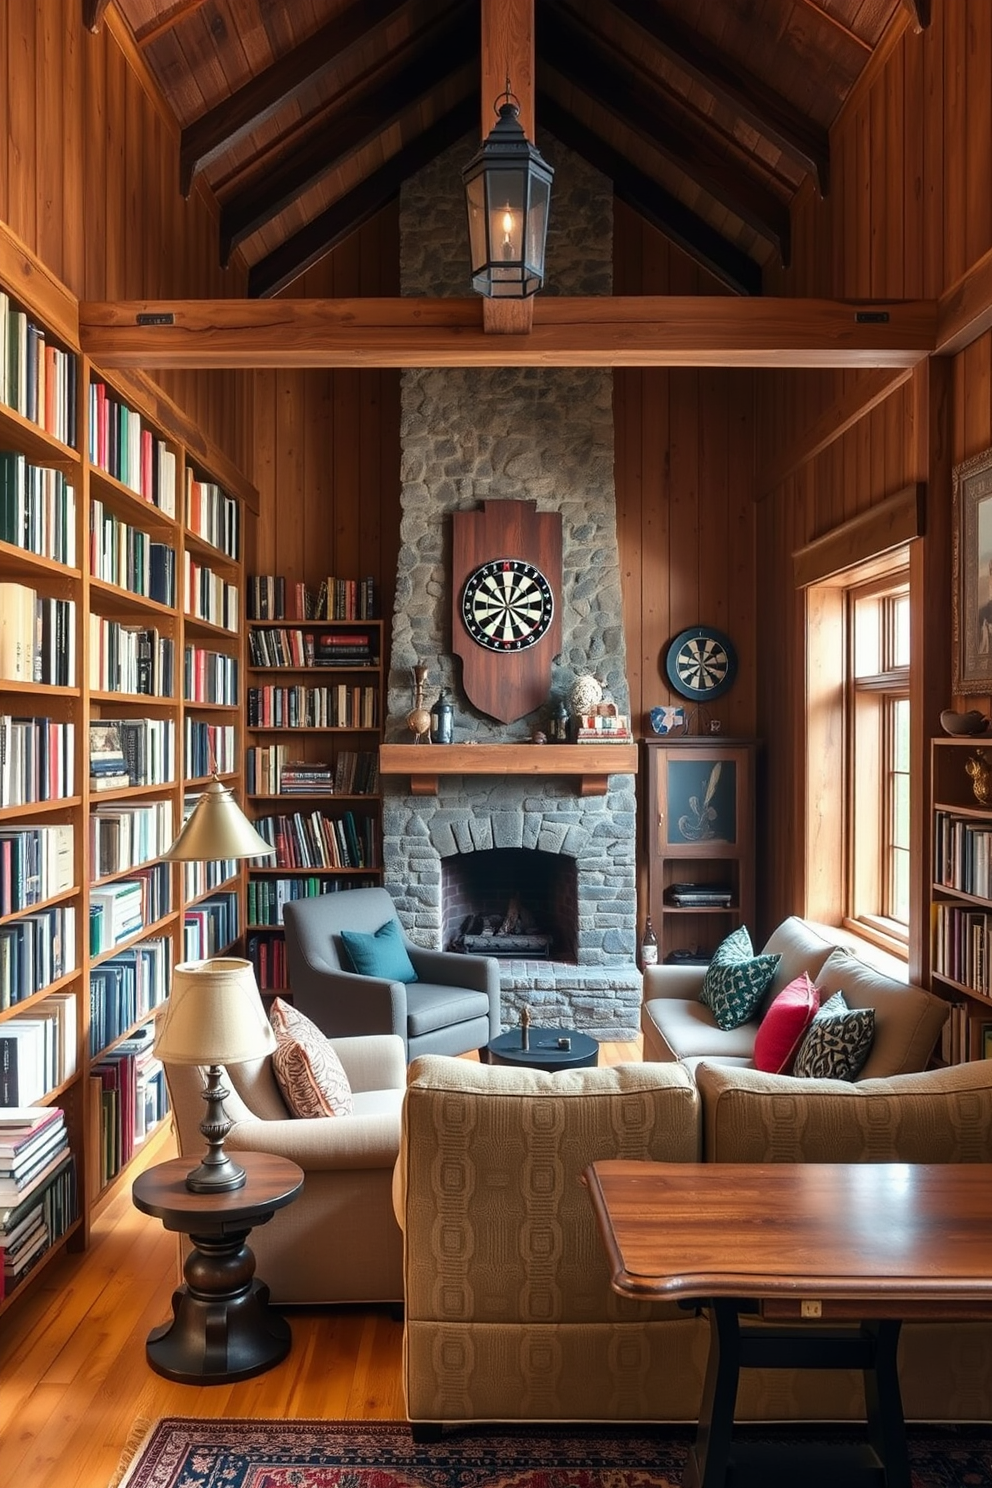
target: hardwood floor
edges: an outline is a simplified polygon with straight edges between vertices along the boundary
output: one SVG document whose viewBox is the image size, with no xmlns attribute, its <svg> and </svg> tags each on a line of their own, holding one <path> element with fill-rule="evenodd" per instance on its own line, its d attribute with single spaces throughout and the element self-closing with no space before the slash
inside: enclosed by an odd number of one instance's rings
<svg viewBox="0 0 992 1488">
<path fill-rule="evenodd" d="M 132 1206 L 127 1179 L 97 1218 L 87 1253 L 59 1258 L 39 1278 L 39 1285 L 0 1319 L 0 1482 L 22 1488 L 108 1488 L 136 1423 L 168 1416 L 403 1419 L 401 1356 L 402 1326 L 385 1307 L 288 1309 L 294 1340 L 288 1359 L 265 1374 L 240 1384 L 198 1387 L 174 1384 L 151 1372 L 144 1358 L 148 1331 L 169 1317 L 171 1293 L 178 1279 L 178 1240 Z M 611 1064 L 641 1058 L 639 1042 L 601 1045 L 601 1062 Z M 174 1155 L 170 1144 L 152 1153 L 153 1162 Z"/>
</svg>

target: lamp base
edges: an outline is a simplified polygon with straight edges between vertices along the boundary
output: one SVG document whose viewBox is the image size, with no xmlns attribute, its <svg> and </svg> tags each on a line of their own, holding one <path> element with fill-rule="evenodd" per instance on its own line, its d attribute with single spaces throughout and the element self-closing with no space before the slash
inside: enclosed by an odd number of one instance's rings
<svg viewBox="0 0 992 1488">
<path fill-rule="evenodd" d="M 244 1186 L 247 1177 L 244 1168 L 222 1153 L 222 1161 L 218 1162 L 205 1161 L 186 1175 L 185 1187 L 191 1192 L 207 1194 L 214 1192 L 224 1192 L 236 1190 Z"/>
</svg>

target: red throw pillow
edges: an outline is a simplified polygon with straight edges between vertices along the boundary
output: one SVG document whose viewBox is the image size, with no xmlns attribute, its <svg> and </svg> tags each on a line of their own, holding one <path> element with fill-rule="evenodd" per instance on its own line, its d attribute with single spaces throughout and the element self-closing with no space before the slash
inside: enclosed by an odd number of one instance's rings
<svg viewBox="0 0 992 1488">
<path fill-rule="evenodd" d="M 773 1000 L 759 1026 L 755 1039 L 753 1060 L 755 1069 L 771 1073 L 787 1073 L 791 1071 L 797 1049 L 819 1008 L 819 993 L 805 971 L 780 992 Z"/>
</svg>

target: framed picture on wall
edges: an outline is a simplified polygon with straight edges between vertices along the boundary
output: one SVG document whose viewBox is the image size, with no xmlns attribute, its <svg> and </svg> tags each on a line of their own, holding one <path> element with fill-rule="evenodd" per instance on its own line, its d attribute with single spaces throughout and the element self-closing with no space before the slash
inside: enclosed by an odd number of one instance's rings
<svg viewBox="0 0 992 1488">
<path fill-rule="evenodd" d="M 954 689 L 955 694 L 992 694 L 992 449 L 971 458 L 953 468 L 953 565 L 952 618 Z"/>
</svg>

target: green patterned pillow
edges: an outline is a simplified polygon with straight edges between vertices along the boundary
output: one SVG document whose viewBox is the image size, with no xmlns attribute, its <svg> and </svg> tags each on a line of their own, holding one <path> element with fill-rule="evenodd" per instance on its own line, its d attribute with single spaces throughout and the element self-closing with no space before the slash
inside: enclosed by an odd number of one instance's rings
<svg viewBox="0 0 992 1488">
<path fill-rule="evenodd" d="M 875 1015 L 873 1009 L 849 1009 L 842 992 L 838 991 L 825 1002 L 814 1018 L 798 1050 L 792 1070 L 794 1076 L 810 1078 L 824 1078 L 854 1081 L 867 1061 L 875 1033 Z"/>
<path fill-rule="evenodd" d="M 719 1027 L 727 1032 L 745 1022 L 755 1013 L 770 985 L 781 958 L 780 954 L 754 954 L 749 932 L 745 926 L 740 926 L 718 946 L 708 965 L 699 1000 L 711 1010 Z"/>
</svg>

